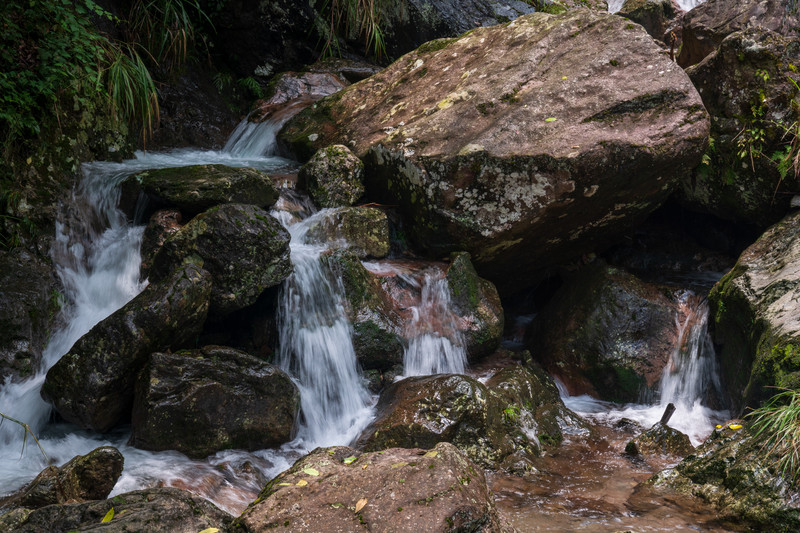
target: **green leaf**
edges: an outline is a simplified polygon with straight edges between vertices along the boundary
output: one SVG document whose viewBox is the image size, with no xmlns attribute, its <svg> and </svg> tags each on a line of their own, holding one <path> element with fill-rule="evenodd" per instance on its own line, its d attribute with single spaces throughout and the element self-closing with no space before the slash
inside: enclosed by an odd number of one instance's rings
<svg viewBox="0 0 800 533">
<path fill-rule="evenodd" d="M 347 465 L 351 464 L 357 460 L 357 457 L 353 456 L 346 457 L 343 461 L 344 464 Z"/>
<path fill-rule="evenodd" d="M 545 122 L 553 122 L 557 120 L 558 119 L 554 117 L 550 117 L 545 119 Z"/>
<path fill-rule="evenodd" d="M 109 522 L 114 518 L 115 512 L 113 506 L 106 514 L 102 520 L 101 519 L 101 523 L 105 523 Z"/>
<path fill-rule="evenodd" d="M 313 468 L 309 468 L 311 467 L 303 469 L 303 472 L 311 476 L 319 476 L 320 474 L 320 472 Z"/>
</svg>

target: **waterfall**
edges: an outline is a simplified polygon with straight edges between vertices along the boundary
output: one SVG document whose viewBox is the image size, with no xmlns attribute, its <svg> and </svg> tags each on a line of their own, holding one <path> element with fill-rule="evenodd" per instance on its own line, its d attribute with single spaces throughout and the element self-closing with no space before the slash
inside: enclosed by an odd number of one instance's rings
<svg viewBox="0 0 800 533">
<path fill-rule="evenodd" d="M 704 2 L 706 0 L 676 0 L 681 9 L 685 11 L 689 11 L 698 5 Z M 622 8 L 626 0 L 608 0 L 608 13 L 615 13 L 619 12 Z"/>
<path fill-rule="evenodd" d="M 406 332 L 409 342 L 404 354 L 404 376 L 414 376 L 447 373 L 464 374 L 467 365 L 465 343 L 462 335 L 457 327 L 458 318 L 450 308 L 450 288 L 442 272 L 438 276 L 426 272 L 421 287 L 420 305 L 411 307 L 412 319 Z"/>
<path fill-rule="evenodd" d="M 615 422 L 622 418 L 633 419 L 648 428 L 659 421 L 667 405 L 672 402 L 677 409 L 669 422 L 670 426 L 688 435 L 695 446 L 699 444 L 710 434 L 716 423 L 727 420 L 730 415 L 728 411 L 711 409 L 707 404 L 709 397 L 722 394 L 716 355 L 708 331 L 708 300 L 699 297 L 690 291 L 684 291 L 679 296 L 679 309 L 676 314 L 675 323 L 678 341 L 662 374 L 659 389 L 659 401 L 654 404 L 629 404 L 622 407 L 584 395 L 572 397 L 568 396 L 565 387 L 557 382 L 561 394 L 567 407 L 583 415 L 601 422 Z"/>
<path fill-rule="evenodd" d="M 348 444 L 355 439 L 372 417 L 371 398 L 360 377 L 352 341 L 352 332 L 345 310 L 344 290 L 340 279 L 334 277 L 321 260 L 321 256 L 329 247 L 325 244 L 307 242 L 306 236 L 309 228 L 328 215 L 328 210 L 323 210 L 296 222 L 290 213 L 282 211 L 280 202 L 273 214 L 284 223 L 291 235 L 290 246 L 294 272 L 284 285 L 280 301 L 279 317 L 280 347 L 278 362 L 281 368 L 296 378 L 301 395 L 302 420 L 298 432 L 298 439 L 306 449 L 322 446 Z"/>
</svg>

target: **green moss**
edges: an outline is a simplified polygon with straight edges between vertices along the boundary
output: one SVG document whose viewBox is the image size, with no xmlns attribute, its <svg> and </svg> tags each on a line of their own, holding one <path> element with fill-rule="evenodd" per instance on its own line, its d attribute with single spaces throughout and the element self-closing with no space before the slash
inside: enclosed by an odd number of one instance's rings
<svg viewBox="0 0 800 533">
<path fill-rule="evenodd" d="M 417 54 L 422 54 L 435 52 L 441 50 L 445 48 L 454 42 L 458 40 L 458 38 L 440 38 L 424 43 L 416 49 Z"/>
</svg>

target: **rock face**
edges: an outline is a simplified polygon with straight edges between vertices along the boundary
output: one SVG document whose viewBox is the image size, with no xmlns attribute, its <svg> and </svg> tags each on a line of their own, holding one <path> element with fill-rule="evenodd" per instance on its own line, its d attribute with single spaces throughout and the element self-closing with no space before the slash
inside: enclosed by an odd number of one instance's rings
<svg viewBox="0 0 800 533">
<path fill-rule="evenodd" d="M 800 179 L 789 165 L 796 153 L 791 147 L 800 117 L 800 99 L 796 84 L 800 82 L 800 73 L 793 71 L 793 64 L 800 63 L 800 39 L 790 39 L 764 28 L 751 28 L 731 34 L 721 43 L 716 51 L 687 71 L 701 95 L 712 120 L 711 134 L 713 141 L 701 165 L 689 179 L 684 179 L 679 193 L 682 203 L 692 209 L 708 212 L 725 219 L 743 222 L 763 228 L 778 221 L 787 213 L 792 195 L 800 192 Z M 786 164 L 783 176 L 779 168 Z"/>
<path fill-rule="evenodd" d="M 607 265 L 598 264 L 585 267 L 569 278 L 537 317 L 525 339 L 533 355 L 548 371 L 563 380 L 572 395 L 589 393 L 606 400 L 625 402 L 637 401 L 657 389 L 661 375 L 678 340 L 675 322 L 678 306 L 657 287 L 643 282 L 631 274 Z"/>
<path fill-rule="evenodd" d="M 556 16 L 538 13 L 525 16 L 505 25 L 477 29 L 457 39 L 431 41 L 392 64 L 381 73 L 321 101 L 293 118 L 279 135 L 300 157 L 309 157 L 317 148 L 336 143 L 355 143 L 354 152 L 364 161 L 370 195 L 401 208 L 408 233 L 420 248 L 437 257 L 460 249 L 470 252 L 477 271 L 497 285 L 501 293 L 531 286 L 552 267 L 598 246 L 602 240 L 636 223 L 666 199 L 679 178 L 698 164 L 708 137 L 709 122 L 698 95 L 687 77 L 640 27 L 610 15 L 577 10 Z"/>
<path fill-rule="evenodd" d="M 684 457 L 692 453 L 694 450 L 689 437 L 683 433 L 662 423 L 658 422 L 653 427 L 639 435 L 627 443 L 625 450 L 626 453 L 633 456 L 641 455 L 660 454 L 667 454 L 680 456 Z"/>
<path fill-rule="evenodd" d="M 84 456 L 75 457 L 61 467 L 50 466 L 44 470 L 29 484 L 17 494 L 0 502 L 0 508 L 22 508 L 32 509 L 54 504 L 73 503 L 83 501 L 105 499 L 114 487 L 123 470 L 124 457 L 117 449 L 110 446 L 105 446 L 96 449 Z"/>
<path fill-rule="evenodd" d="M 389 224 L 387 216 L 382 210 L 372 207 L 349 207 L 329 211 L 319 218 L 318 222 L 310 227 L 306 236 L 307 240 L 318 242 L 327 242 L 335 248 L 342 247 L 362 259 L 371 258 L 383 258 L 388 254 L 390 249 Z"/>
<path fill-rule="evenodd" d="M 289 377 L 279 369 L 245 353 L 229 348 L 210 346 L 200 350 L 153 354 L 137 380 L 132 418 L 132 434 L 130 443 L 139 448 L 151 450 L 177 450 L 193 458 L 203 458 L 217 451 L 233 448 L 255 450 L 278 446 L 290 440 L 299 406 L 299 392 Z"/>
<path fill-rule="evenodd" d="M 664 37 L 671 20 L 675 18 L 678 13 L 675 5 L 672 0 L 626 0 L 621 9 L 617 14 L 620 16 L 625 17 L 643 26 L 648 33 L 655 39 L 662 40 Z"/>
<path fill-rule="evenodd" d="M 171 270 L 187 261 L 198 261 L 211 275 L 213 282 L 209 317 L 218 318 L 254 303 L 266 288 L 278 285 L 291 273 L 292 267 L 289 255 L 289 234 L 277 220 L 259 207 L 242 204 L 224 204 L 213 208 L 195 217 L 165 241 L 153 260 L 151 279 L 156 280 L 162 279 Z"/>
<path fill-rule="evenodd" d="M 646 484 L 659 492 L 675 491 L 701 498 L 716 506 L 719 520 L 741 527 L 743 523 L 755 531 L 794 532 L 800 528 L 800 508 L 797 494 L 778 473 L 772 459 L 763 456 L 762 441 L 749 433 L 747 429 L 732 429 L 728 425 L 716 431 L 695 452 L 673 468 L 667 469 L 655 475 Z"/>
<path fill-rule="evenodd" d="M 42 388 L 42 396 L 53 403 L 56 409 L 63 418 L 82 427 L 102 432 L 108 431 L 129 413 L 133 398 L 133 387 L 136 373 L 143 367 L 151 353 L 191 343 L 200 332 L 207 315 L 211 290 L 211 275 L 194 265 L 189 264 L 176 270 L 161 282 L 152 284 L 130 302 L 95 326 L 74 345 L 48 372 Z"/>
<path fill-rule="evenodd" d="M 344 145 L 332 145 L 317 151 L 314 155 L 298 172 L 299 185 L 305 188 L 314 201 L 321 207 L 338 207 L 354 205 L 364 192 L 363 177 L 364 164 Z"/>
<path fill-rule="evenodd" d="M 292 467 L 269 482 L 257 499 L 234 523 L 234 530 L 248 532 L 279 531 L 326 533 L 363 530 L 391 533 L 401 532 L 454 531 L 511 532 L 516 531 L 502 522 L 496 510 L 482 470 L 450 444 L 440 443 L 429 451 L 414 449 L 391 449 L 376 453 L 361 453 L 349 447 L 318 449 L 295 463 Z"/>
<path fill-rule="evenodd" d="M 262 122 L 273 117 L 278 118 L 290 108 L 299 105 L 307 105 L 324 97 L 335 93 L 344 88 L 349 83 L 342 77 L 330 72 L 284 72 L 274 77 L 270 84 L 270 89 L 272 93 L 268 98 L 260 100 L 256 103 L 254 112 L 248 119 L 253 122 Z"/>
<path fill-rule="evenodd" d="M 785 0 L 708 0 L 693 9 L 684 17 L 682 33 L 683 43 L 678 60 L 679 64 L 684 68 L 698 63 L 717 48 L 724 38 L 737 31 L 753 27 L 759 27 L 777 32 L 785 36 L 800 36 L 800 9 Z"/>
<path fill-rule="evenodd" d="M 152 214 L 143 234 L 140 251 L 141 255 L 140 276 L 141 279 L 146 279 L 152 266 L 152 262 L 156 254 L 168 237 L 178 231 L 182 225 L 183 217 L 180 211 L 176 209 L 162 209 Z"/>
<path fill-rule="evenodd" d="M 800 386 L 800 281 L 800 213 L 796 212 L 769 229 L 751 246 L 743 252 L 734 268 L 714 287 L 709 296 L 711 314 L 714 318 L 713 335 L 715 343 L 719 345 L 720 366 L 734 413 L 741 413 L 746 406 L 755 407 L 775 393 L 766 387 L 774 386 L 792 388 Z"/>
<path fill-rule="evenodd" d="M 251 204 L 267 210 L 276 203 L 279 193 L 266 173 L 252 168 L 234 168 L 219 164 L 212 164 L 148 170 L 133 175 L 127 180 L 140 184 L 140 188 L 156 206 L 163 206 L 175 207 L 189 218 L 219 204 L 232 203 Z"/>
<path fill-rule="evenodd" d="M 365 450 L 372 451 L 395 447 L 431 447 L 440 442 L 450 442 L 466 453 L 473 461 L 487 467 L 495 467 L 512 454 L 530 457 L 538 455 L 542 445 L 558 446 L 562 441 L 560 423 L 577 424 L 577 418 L 564 406 L 552 381 L 541 371 L 532 372 L 519 365 L 496 374 L 486 386 L 468 376 L 454 375 L 441 375 L 406 378 L 387 387 L 379 400 L 377 417 L 361 438 Z"/>
<path fill-rule="evenodd" d="M 51 505 L 35 510 L 20 508 L 0 516 L 0 529 L 22 533 L 40 533 L 44 531 L 92 531 L 112 533 L 134 531 L 145 531 L 155 533 L 195 533 L 213 528 L 224 532 L 233 518 L 204 499 L 192 495 L 188 492 L 171 488 L 155 488 L 121 494 L 106 500 L 56 505 Z M 100 523 L 112 508 L 115 514 L 109 522 Z"/>
<path fill-rule="evenodd" d="M 28 377 L 37 372 L 40 366 L 42 353 L 48 339 L 48 331 L 60 307 L 61 299 L 59 288 L 51 266 L 42 260 L 20 248 L 0 252 L 0 339 L 0 384 L 9 376 L 13 379 Z"/>
</svg>

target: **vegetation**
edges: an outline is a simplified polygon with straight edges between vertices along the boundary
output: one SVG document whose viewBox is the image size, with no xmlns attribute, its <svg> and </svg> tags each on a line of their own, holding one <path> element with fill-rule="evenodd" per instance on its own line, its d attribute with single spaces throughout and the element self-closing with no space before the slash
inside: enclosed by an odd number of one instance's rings
<svg viewBox="0 0 800 533">
<path fill-rule="evenodd" d="M 37 445 L 45 460 L 45 461 L 49 463 L 49 459 L 46 453 L 40 443 L 31 429 L 28 424 L 27 424 L 0 412 L 0 426 L 6 420 L 17 424 L 22 427 L 24 432 L 22 453 L 24 453 L 24 449 L 27 442 L 28 434 L 32 437 Z"/>
<path fill-rule="evenodd" d="M 764 439 L 763 449 L 774 461 L 783 477 L 796 485 L 800 474 L 800 390 L 792 389 L 785 389 L 768 401 L 766 405 L 751 412 L 748 416 L 752 418 L 753 427 L 756 432 L 756 436 Z"/>
<path fill-rule="evenodd" d="M 322 53 L 324 57 L 340 53 L 339 39 L 363 39 L 365 52 L 373 55 L 379 59 L 386 55 L 384 32 L 383 28 L 390 0 L 323 0 L 319 11 L 328 22 L 327 40 L 324 44 Z"/>
</svg>

